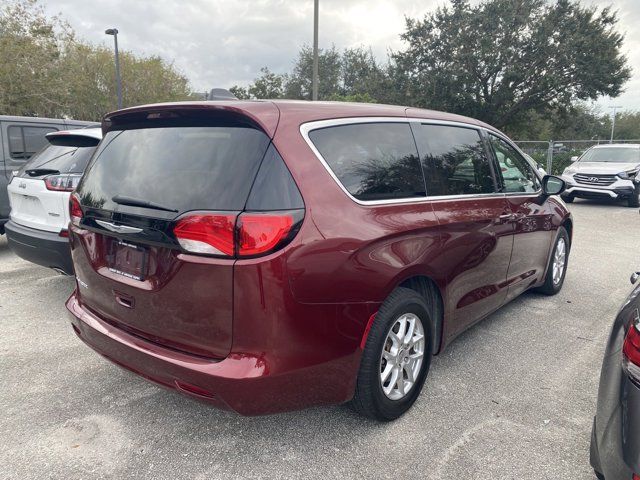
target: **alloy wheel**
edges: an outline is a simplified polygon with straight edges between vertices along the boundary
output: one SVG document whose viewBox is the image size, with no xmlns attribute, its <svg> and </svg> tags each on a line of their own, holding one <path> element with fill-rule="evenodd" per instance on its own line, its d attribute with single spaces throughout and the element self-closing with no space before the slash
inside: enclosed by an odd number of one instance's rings
<svg viewBox="0 0 640 480">
<path fill-rule="evenodd" d="M 412 313 L 405 313 L 398 317 L 391 327 L 385 340 L 380 361 L 380 380 L 383 392 L 390 400 L 400 400 L 406 396 L 413 387 L 418 377 L 424 360 L 425 344 L 424 328 L 419 317 Z"/>
<path fill-rule="evenodd" d="M 554 254 L 552 270 L 553 277 L 553 281 L 554 285 L 559 285 L 562 279 L 566 263 L 566 242 L 564 238 L 559 238 Z"/>
</svg>

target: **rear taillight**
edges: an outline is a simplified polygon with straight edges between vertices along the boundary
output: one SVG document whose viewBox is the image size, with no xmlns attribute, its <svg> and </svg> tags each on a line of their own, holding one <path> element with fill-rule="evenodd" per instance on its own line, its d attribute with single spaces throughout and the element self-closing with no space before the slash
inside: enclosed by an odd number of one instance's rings
<svg viewBox="0 0 640 480">
<path fill-rule="evenodd" d="M 50 175 L 44 179 L 46 188 L 52 191 L 60 191 L 69 192 L 74 191 L 80 181 L 81 175 L 73 175 Z"/>
<path fill-rule="evenodd" d="M 270 252 L 282 242 L 288 236 L 294 223 L 294 219 L 291 214 L 253 213 L 242 213 L 238 220 L 238 250 L 239 256 L 254 256 Z"/>
<path fill-rule="evenodd" d="M 80 202 L 78 197 L 75 193 L 70 196 L 69 205 L 69 210 L 71 223 L 76 226 L 80 226 L 80 223 L 83 217 L 83 213 Z"/>
<path fill-rule="evenodd" d="M 623 365 L 628 374 L 636 381 L 640 382 L 640 323 L 636 320 L 631 325 L 626 335 L 623 347 Z"/>
<path fill-rule="evenodd" d="M 174 235 L 182 247 L 190 252 L 217 255 L 234 256 L 234 231 L 236 219 L 236 215 L 228 214 L 197 214 L 185 217 L 179 221 L 174 228 Z"/>
<path fill-rule="evenodd" d="M 295 232 L 297 226 L 303 217 L 303 210 L 293 212 L 243 213 L 239 215 L 234 214 L 200 213 L 186 216 L 179 220 L 173 230 L 175 236 L 180 245 L 188 252 L 233 257 L 252 257 L 267 254 L 285 245 Z"/>
</svg>

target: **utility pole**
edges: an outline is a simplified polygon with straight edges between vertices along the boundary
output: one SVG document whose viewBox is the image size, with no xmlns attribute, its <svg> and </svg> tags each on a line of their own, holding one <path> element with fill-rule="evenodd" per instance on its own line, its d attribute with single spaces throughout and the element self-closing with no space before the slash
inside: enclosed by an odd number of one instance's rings
<svg viewBox="0 0 640 480">
<path fill-rule="evenodd" d="M 607 108 L 613 109 L 612 128 L 610 142 L 611 145 L 613 143 L 614 137 L 616 118 L 616 114 L 617 110 L 623 108 L 622 106 L 610 106 Z"/>
<path fill-rule="evenodd" d="M 314 0 L 314 29 L 313 52 L 312 95 L 312 101 L 318 101 L 318 86 L 319 82 L 318 73 L 319 64 L 318 53 L 318 41 L 319 19 L 319 0 Z"/>
<path fill-rule="evenodd" d="M 114 36 L 115 54 L 115 61 L 116 81 L 117 95 L 118 109 L 122 109 L 122 85 L 120 73 L 119 58 L 118 43 L 117 36 L 119 31 L 115 28 L 112 28 L 105 30 L 105 34 Z"/>
</svg>

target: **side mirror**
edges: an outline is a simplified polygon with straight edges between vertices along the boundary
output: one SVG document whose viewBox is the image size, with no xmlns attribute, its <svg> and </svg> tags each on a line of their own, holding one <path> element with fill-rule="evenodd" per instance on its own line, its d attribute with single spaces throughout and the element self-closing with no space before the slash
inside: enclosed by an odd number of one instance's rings
<svg viewBox="0 0 640 480">
<path fill-rule="evenodd" d="M 546 195 L 558 195 L 562 193 L 566 189 L 566 185 L 565 181 L 560 178 L 556 176 L 550 175 L 545 175 L 542 181 L 543 193 Z"/>
<path fill-rule="evenodd" d="M 572 156 L 570 160 L 572 162 L 576 162 L 579 158 L 579 156 Z"/>
</svg>

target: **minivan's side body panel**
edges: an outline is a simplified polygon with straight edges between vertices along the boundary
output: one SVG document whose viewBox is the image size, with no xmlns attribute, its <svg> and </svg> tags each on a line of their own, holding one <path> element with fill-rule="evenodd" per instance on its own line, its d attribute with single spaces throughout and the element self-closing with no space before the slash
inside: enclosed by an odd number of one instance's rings
<svg viewBox="0 0 640 480">
<path fill-rule="evenodd" d="M 212 102 L 141 107 L 106 116 L 105 129 L 120 116 L 143 114 L 146 108 L 165 111 L 189 109 L 246 116 L 259 124 L 285 162 L 304 200 L 305 216 L 296 237 L 285 247 L 261 258 L 227 260 L 194 256 L 172 250 L 185 263 L 165 277 L 174 287 L 164 293 L 159 284 L 146 286 L 134 279 L 115 289 L 107 271 L 92 258 L 101 240 L 92 226 L 71 227 L 72 248 L 79 284 L 67 304 L 76 333 L 93 348 L 119 364 L 157 382 L 245 414 L 271 413 L 317 404 L 346 402 L 353 396 L 360 357 L 368 329 L 384 299 L 400 284 L 420 276 L 436 283 L 445 315 L 434 318 L 436 335 L 432 340 L 438 352 L 467 325 L 490 313 L 506 301 L 509 287 L 507 281 L 515 229 L 506 195 L 497 192 L 484 198 L 419 198 L 375 201 L 358 201 L 337 180 L 308 136 L 325 122 L 360 122 L 407 123 L 429 121 L 461 122 L 474 129 L 491 129 L 479 122 L 438 112 L 414 110 L 400 107 L 279 101 L 275 102 Z M 159 323 L 152 333 L 153 319 L 118 310 L 118 291 L 151 308 Z M 548 241 L 537 247 L 548 254 L 555 236 L 550 234 L 570 216 L 559 202 Z M 204 311 L 223 312 L 224 322 L 216 321 L 209 332 Z M 203 285 L 196 298 L 179 285 L 195 288 L 194 275 Z M 198 334 L 205 340 L 194 356 Z M 222 295 L 208 298 L 204 293 L 216 290 Z M 92 294 L 92 289 L 102 292 L 114 290 L 110 295 Z M 534 277 L 539 285 L 545 273 L 541 271 Z M 145 323 L 141 333 L 136 328 L 136 322 Z"/>
</svg>

